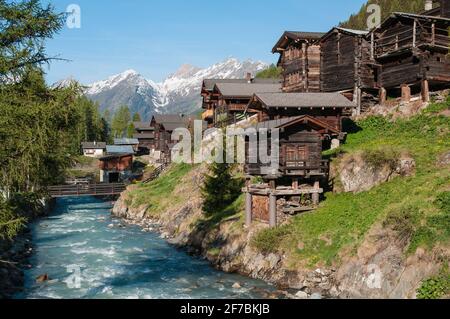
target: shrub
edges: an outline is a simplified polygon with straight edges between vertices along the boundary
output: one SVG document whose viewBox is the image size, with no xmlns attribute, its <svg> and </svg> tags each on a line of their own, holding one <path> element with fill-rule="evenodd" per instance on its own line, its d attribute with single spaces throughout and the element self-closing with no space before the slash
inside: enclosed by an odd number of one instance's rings
<svg viewBox="0 0 450 319">
<path fill-rule="evenodd" d="M 392 170 L 396 169 L 399 163 L 400 156 L 398 152 L 390 148 L 386 148 L 388 149 L 384 149 L 368 150 L 364 151 L 362 155 L 365 162 L 367 162 L 373 169 L 377 169 L 381 168 L 386 165 Z"/>
<path fill-rule="evenodd" d="M 399 211 L 391 212 L 383 223 L 383 227 L 390 228 L 396 232 L 398 241 L 402 244 L 406 245 L 411 239 L 415 233 L 416 229 L 417 219 L 417 214 L 413 207 L 407 207 Z"/>
<path fill-rule="evenodd" d="M 275 253 L 279 250 L 281 244 L 287 237 L 291 233 L 287 226 L 281 226 L 283 227 L 268 229 L 260 232 L 252 238 L 251 243 L 252 246 L 257 249 L 264 254 Z"/>
<path fill-rule="evenodd" d="M 444 192 L 440 194 L 439 194 L 436 200 L 436 204 L 439 208 L 443 210 L 443 211 L 450 212 L 450 192 Z"/>
<path fill-rule="evenodd" d="M 446 271 L 445 271 L 438 276 L 437 276 L 424 281 L 421 286 L 417 291 L 417 299 L 440 299 L 444 297 L 450 293 L 450 274 Z"/>
</svg>

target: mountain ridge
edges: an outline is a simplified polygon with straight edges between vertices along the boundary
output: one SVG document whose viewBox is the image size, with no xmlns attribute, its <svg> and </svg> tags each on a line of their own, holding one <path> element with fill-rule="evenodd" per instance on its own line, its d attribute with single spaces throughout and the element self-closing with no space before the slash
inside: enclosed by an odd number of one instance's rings
<svg viewBox="0 0 450 319">
<path fill-rule="evenodd" d="M 107 110 L 113 114 L 121 105 L 128 105 L 132 113 L 139 113 L 143 119 L 147 120 L 154 114 L 161 114 L 176 113 L 191 114 L 201 109 L 201 98 L 200 94 L 202 81 L 206 78 L 243 78 L 248 72 L 253 75 L 269 66 L 266 62 L 249 60 L 241 61 L 235 58 L 229 58 L 205 68 L 202 68 L 188 64 L 181 65 L 179 69 L 160 82 L 155 82 L 142 76 L 138 71 L 130 69 L 118 74 L 113 75 L 104 80 L 93 83 L 87 86 L 86 95 L 94 101 L 99 103 L 101 112 Z"/>
</svg>

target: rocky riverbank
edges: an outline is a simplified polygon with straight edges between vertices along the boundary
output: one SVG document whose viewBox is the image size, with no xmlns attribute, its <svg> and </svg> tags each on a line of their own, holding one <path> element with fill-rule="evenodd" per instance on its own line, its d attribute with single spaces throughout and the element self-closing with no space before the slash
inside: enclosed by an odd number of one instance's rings
<svg viewBox="0 0 450 319">
<path fill-rule="evenodd" d="M 23 270 L 30 267 L 28 261 L 33 252 L 32 235 L 28 226 L 26 226 L 17 237 L 10 241 L 4 240 L 0 240 L 0 299 L 7 299 L 12 298 L 15 294 L 23 289 L 24 281 L 24 274 Z M 50 200 L 42 200 L 43 205 L 33 212 L 33 209 L 23 211 L 20 215 L 27 218 L 28 223 L 30 223 L 37 218 L 47 215 L 51 210 L 54 203 Z"/>
<path fill-rule="evenodd" d="M 226 272 L 237 273 L 272 283 L 280 289 L 280 293 L 290 298 L 415 298 L 417 289 L 423 280 L 436 274 L 442 264 L 439 260 L 442 256 L 448 256 L 448 250 L 437 247 L 430 252 L 419 248 L 415 254 L 407 254 L 405 244 L 398 241 L 394 233 L 377 222 L 359 245 L 357 251 L 342 251 L 339 257 L 339 262 L 329 266 L 323 265 L 312 267 L 308 265 L 301 266 L 291 263 L 294 257 L 285 252 L 273 253 L 262 253 L 252 246 L 252 240 L 256 234 L 268 225 L 255 222 L 251 228 L 244 228 L 243 216 L 237 215 L 223 218 L 218 221 L 206 221 L 202 212 L 202 202 L 200 186 L 207 171 L 203 165 L 193 169 L 178 181 L 173 193 L 165 194 L 164 209 L 155 213 L 155 206 L 160 208 L 139 185 L 130 186 L 116 203 L 112 214 L 130 223 L 140 225 L 144 231 L 160 233 L 162 238 L 192 254 L 203 257 L 218 269 Z M 390 180 L 383 174 L 374 174 L 373 186 Z M 413 174 L 414 160 L 409 159 L 398 163 L 410 169 L 407 174 Z M 363 169 L 355 169 L 355 161 L 351 161 L 352 180 L 358 172 L 365 173 Z M 142 191 L 144 195 L 137 201 L 135 195 Z M 371 185 L 365 185 L 365 189 L 371 189 Z M 299 242 L 299 251 L 304 248 Z M 392 167 L 394 173 L 399 167 Z M 384 163 L 379 170 L 384 171 Z M 346 164 L 340 160 L 339 165 Z"/>
</svg>

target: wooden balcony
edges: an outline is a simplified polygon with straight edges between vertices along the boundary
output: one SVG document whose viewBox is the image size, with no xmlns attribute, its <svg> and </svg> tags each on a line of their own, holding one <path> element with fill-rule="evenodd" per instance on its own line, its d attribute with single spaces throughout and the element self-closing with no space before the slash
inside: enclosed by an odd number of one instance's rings
<svg viewBox="0 0 450 319">
<path fill-rule="evenodd" d="M 383 37 L 377 40 L 375 46 L 375 53 L 377 58 L 381 58 L 397 54 L 404 51 L 424 47 L 433 47 L 444 50 L 449 50 L 450 38 L 447 30 L 435 27 L 427 28 L 413 27 L 413 28 L 388 36 Z"/>
<path fill-rule="evenodd" d="M 279 176 L 303 176 L 307 177 L 312 176 L 327 176 L 329 173 L 329 162 L 325 160 L 321 160 L 320 162 L 316 163 L 303 162 L 299 161 L 291 162 L 293 161 L 288 161 L 284 163 L 280 163 L 279 172 Z M 264 175 L 265 168 L 270 168 L 260 164 L 245 164 L 245 170 L 246 174 L 253 176 L 260 176 Z"/>
</svg>

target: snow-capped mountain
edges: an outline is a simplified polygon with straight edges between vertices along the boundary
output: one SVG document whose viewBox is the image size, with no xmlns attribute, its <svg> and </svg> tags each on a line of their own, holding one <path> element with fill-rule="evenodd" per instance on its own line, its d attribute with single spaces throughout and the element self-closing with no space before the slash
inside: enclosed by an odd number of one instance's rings
<svg viewBox="0 0 450 319">
<path fill-rule="evenodd" d="M 122 105 L 128 105 L 132 113 L 140 113 L 144 119 L 148 119 L 154 114 L 181 113 L 190 114 L 200 109 L 201 105 L 200 93 L 202 81 L 206 78 L 242 78 L 248 73 L 254 74 L 268 67 L 267 63 L 248 60 L 241 62 L 234 58 L 233 57 L 204 69 L 189 65 L 183 65 L 173 74 L 168 76 L 165 80 L 159 83 L 146 79 L 134 70 L 128 70 L 120 74 L 112 76 L 106 80 L 94 83 L 88 86 L 86 93 L 91 99 L 99 103 L 102 111 L 108 109 L 112 114 Z"/>
</svg>

